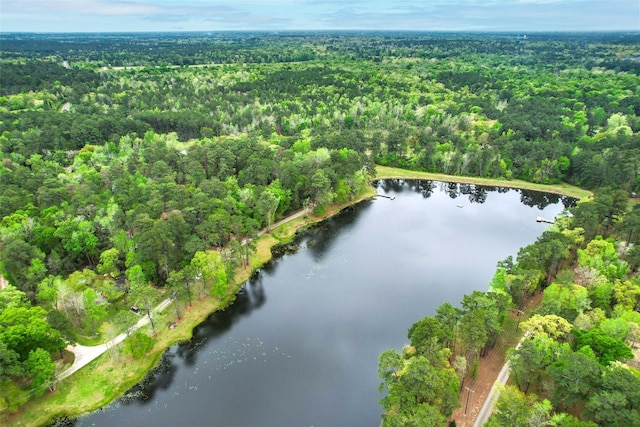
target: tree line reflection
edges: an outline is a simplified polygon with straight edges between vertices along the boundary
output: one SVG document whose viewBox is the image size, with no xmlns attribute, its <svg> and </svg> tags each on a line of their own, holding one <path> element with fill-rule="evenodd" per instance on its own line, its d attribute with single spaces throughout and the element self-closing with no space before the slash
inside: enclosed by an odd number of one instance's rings
<svg viewBox="0 0 640 427">
<path fill-rule="evenodd" d="M 556 194 L 522 189 L 515 189 L 503 187 L 478 185 L 461 183 L 423 180 L 385 179 L 372 183 L 376 188 L 386 193 L 401 193 L 405 191 L 412 191 L 420 193 L 425 198 L 429 198 L 437 188 L 453 199 L 466 196 L 470 203 L 482 203 L 486 202 L 488 195 L 493 192 L 502 193 L 513 191 L 520 193 L 520 200 L 524 205 L 541 209 L 553 204 L 561 202 L 565 208 L 575 205 L 576 199 L 569 197 Z"/>
</svg>

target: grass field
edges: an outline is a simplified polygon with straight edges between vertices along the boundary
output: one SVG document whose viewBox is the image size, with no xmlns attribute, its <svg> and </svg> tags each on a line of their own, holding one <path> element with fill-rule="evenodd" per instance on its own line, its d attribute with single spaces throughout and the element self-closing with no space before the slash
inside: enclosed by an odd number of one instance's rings
<svg viewBox="0 0 640 427">
<path fill-rule="evenodd" d="M 451 182 L 500 187 L 517 188 L 563 195 L 577 199 L 581 199 L 592 196 L 592 192 L 565 183 L 549 185 L 538 184 L 520 180 L 511 180 L 457 176 L 433 173 L 414 171 L 377 165 L 376 168 L 376 179 L 392 178 L 415 179 L 422 179 L 438 181 Z"/>
</svg>

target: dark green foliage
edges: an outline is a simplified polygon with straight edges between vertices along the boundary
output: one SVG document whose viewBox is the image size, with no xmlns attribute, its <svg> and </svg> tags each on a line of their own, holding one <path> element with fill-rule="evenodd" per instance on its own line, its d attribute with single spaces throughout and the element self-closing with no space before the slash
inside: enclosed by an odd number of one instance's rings
<svg viewBox="0 0 640 427">
<path fill-rule="evenodd" d="M 614 366 L 604 371 L 601 384 L 598 390 L 590 395 L 586 407 L 593 420 L 602 426 L 631 426 L 640 425 L 640 379 L 624 367 Z"/>
<path fill-rule="evenodd" d="M 585 346 L 589 346 L 596 355 L 600 364 L 606 366 L 613 362 L 618 360 L 633 359 L 634 355 L 629 347 L 621 341 L 607 335 L 601 330 L 596 328 L 586 331 L 574 330 L 573 332 L 576 337 L 574 348 L 579 349 Z"/>
<path fill-rule="evenodd" d="M 75 344 L 77 339 L 76 332 L 73 324 L 69 318 L 63 312 L 56 310 L 52 310 L 47 313 L 47 321 L 51 326 L 54 329 L 60 332 L 61 336 L 70 344 Z"/>
<path fill-rule="evenodd" d="M 628 243 L 638 243 L 637 208 L 625 216 L 628 192 L 640 192 L 638 68 L 630 58 L 640 42 L 635 34 L 534 35 L 525 40 L 506 35 L 370 33 L 320 34 L 229 33 L 212 36 L 139 35 L 102 37 L 1 34 L 0 73 L 0 266 L 3 276 L 32 301 L 46 306 L 50 313 L 33 307 L 23 298 L 0 298 L 0 377 L 28 376 L 44 385 L 48 375 L 43 351 L 53 354 L 63 345 L 60 336 L 75 341 L 71 320 L 88 331 L 98 331 L 109 304 L 138 303 L 149 313 L 157 295 L 147 282 L 170 287 L 180 317 L 180 298 L 190 303 L 192 290 L 222 298 L 236 266 L 249 265 L 253 244 L 241 245 L 288 213 L 308 207 L 320 215 L 333 203 L 346 203 L 360 192 L 375 173 L 375 162 L 417 170 L 548 183 L 567 182 L 598 190 L 593 200 L 574 207 L 571 228 L 583 227 L 586 244 L 597 235 L 622 234 Z M 580 249 L 579 237 L 548 230 L 532 245 L 519 251 L 516 264 L 505 266 L 499 291 L 466 296 L 460 310 L 446 304 L 408 330 L 414 353 L 386 357 L 381 376 L 390 392 L 385 401 L 387 425 L 443 425 L 454 406 L 455 373 L 447 364 L 448 347 L 477 366 L 476 357 L 493 346 L 512 303 L 520 308 L 527 296 L 550 283 L 566 259 Z M 565 282 L 549 286 L 542 309 L 572 319 L 595 307 L 610 315 L 623 298 L 612 282 L 583 291 Z M 603 364 L 628 356 L 623 343 L 593 331 L 575 333 L 582 344 L 590 346 Z M 624 407 L 617 390 L 605 388 L 587 408 L 604 423 L 635 421 L 621 409 L 613 419 L 604 409 Z M 628 269 L 618 258 L 584 263 L 610 279 L 624 279 Z M 556 364 L 546 358 L 529 366 L 545 367 L 559 388 L 567 360 L 560 357 Z M 487 198 L 483 188 L 461 184 L 448 187 L 477 203 Z M 576 402 L 585 398 L 582 387 L 565 385 L 553 399 Z M 191 260 L 212 249 L 219 253 L 214 274 Z M 59 301 L 57 275 L 85 305 Z M 523 203 L 541 207 L 554 197 L 521 192 Z M 130 350 L 141 358 L 153 341 L 139 335 Z M 640 265 L 638 244 L 624 255 L 632 270 Z M 129 272 L 118 288 L 95 278 L 94 269 L 111 280 Z M 526 383 L 544 381 L 531 368 Z M 20 330 L 20 322 L 33 323 L 33 331 Z M 577 356 L 574 363 L 593 365 Z"/>
<path fill-rule="evenodd" d="M 443 335 L 442 326 L 438 320 L 432 317 L 426 317 L 412 325 L 408 332 L 408 337 L 410 340 L 412 346 L 416 348 L 417 351 L 422 353 L 427 351 L 427 347 L 432 346 L 442 346 L 442 341 Z"/>
<path fill-rule="evenodd" d="M 52 89 L 56 85 L 72 85 L 76 87 L 88 88 L 93 87 L 99 83 L 101 79 L 100 75 L 92 70 L 77 68 L 68 69 L 57 63 L 51 62 L 30 60 L 23 64 L 17 63 L 5 63 L 2 67 L 2 73 L 0 73 L 0 94 L 5 95 L 47 89 Z"/>
<path fill-rule="evenodd" d="M 567 408 L 587 399 L 593 390 L 597 387 L 600 382 L 602 368 L 593 357 L 591 357 L 583 351 L 564 353 L 551 366 L 547 367 L 547 371 L 554 384 L 553 392 L 551 398 L 552 401 L 556 407 Z"/>
</svg>

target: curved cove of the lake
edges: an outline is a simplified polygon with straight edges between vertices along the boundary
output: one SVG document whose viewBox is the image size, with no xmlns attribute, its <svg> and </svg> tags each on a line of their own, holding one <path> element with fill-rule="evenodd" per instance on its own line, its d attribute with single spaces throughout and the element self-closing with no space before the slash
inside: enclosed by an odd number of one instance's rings
<svg viewBox="0 0 640 427">
<path fill-rule="evenodd" d="M 375 183 L 380 194 L 396 197 L 371 199 L 348 209 L 299 236 L 291 246 L 248 281 L 233 306 L 212 315 L 195 330 L 193 340 L 167 349 L 160 366 L 142 383 L 108 407 L 78 419 L 77 426 L 133 425 L 138 426 L 377 426 L 380 422 L 377 364 L 378 354 L 389 348 L 400 348 L 407 343 L 406 331 L 415 321 L 432 314 L 444 301 L 458 305 L 463 295 L 474 290 L 486 290 L 499 260 L 516 255 L 519 248 L 534 242 L 549 224 L 535 222 L 538 216 L 553 219 L 570 201 L 558 196 L 533 192 L 424 181 L 385 180 Z"/>
</svg>

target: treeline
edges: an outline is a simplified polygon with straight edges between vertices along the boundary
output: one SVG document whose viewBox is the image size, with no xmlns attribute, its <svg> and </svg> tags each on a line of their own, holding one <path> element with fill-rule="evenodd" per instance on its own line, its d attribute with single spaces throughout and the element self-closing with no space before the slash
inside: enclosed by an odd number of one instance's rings
<svg viewBox="0 0 640 427">
<path fill-rule="evenodd" d="M 287 213 L 304 208 L 321 215 L 330 203 L 345 203 L 366 187 L 375 169 L 369 158 L 349 149 L 312 149 L 309 139 L 238 137 L 207 138 L 183 143 L 174 134 L 160 135 L 148 130 L 143 137 L 125 136 L 117 144 L 87 145 L 75 152 L 68 167 L 35 153 L 21 164 L 5 157 L 1 171 L 3 216 L 0 223 L 2 274 L 13 285 L 0 290 L 0 301 L 7 301 L 0 308 L 0 381 L 3 385 L 3 409 L 13 411 L 27 398 L 30 388 L 42 393 L 46 385 L 54 388 L 55 361 L 66 342 L 93 340 L 107 325 L 115 331 L 126 329 L 138 320 L 128 309 L 132 304 L 149 315 L 163 293 L 174 299 L 177 317 L 194 296 L 222 298 L 228 293 L 227 284 L 238 266 L 248 266 L 254 247 L 250 240 Z M 138 333 L 130 351 L 149 341 Z M 30 328 L 41 324 L 36 337 Z M 162 293 L 148 284 L 165 287 Z"/>
<path fill-rule="evenodd" d="M 617 71 L 638 71 L 638 65 L 632 56 L 638 35 L 631 33 L 596 33 L 592 34 L 540 33 L 527 35 L 503 33 L 496 34 L 395 32 L 355 31 L 341 33 L 317 31 L 309 32 L 298 31 L 274 33 L 258 32 L 192 33 L 102 34 L 70 35 L 50 34 L 2 34 L 2 56 L 13 60 L 34 57 L 62 57 L 67 60 L 84 63 L 88 61 L 103 66 L 160 66 L 167 65 L 182 66 L 218 63 L 275 63 L 324 60 L 338 56 L 342 58 L 381 61 L 386 58 L 420 58 L 447 59 L 453 56 L 499 54 L 509 58 L 511 65 L 544 65 L 551 68 L 565 68 L 567 62 L 584 64 L 588 68 L 600 66 Z M 623 55 L 613 57 L 609 48 L 613 45 L 619 47 Z"/>
<path fill-rule="evenodd" d="M 124 331 L 132 320 L 128 308 L 134 303 L 147 312 L 163 293 L 175 296 L 176 313 L 197 294 L 221 297 L 236 266 L 248 264 L 253 247 L 241 244 L 289 212 L 306 208 L 321 214 L 331 202 L 345 202 L 362 190 L 374 173 L 374 163 L 449 174 L 523 179 L 543 183 L 569 182 L 589 188 L 609 187 L 629 192 L 639 192 L 638 163 L 640 159 L 638 77 L 631 66 L 639 41 L 635 35 L 444 35 L 356 32 L 352 33 L 296 33 L 276 35 L 256 33 L 79 36 L 1 35 L 0 55 L 0 271 L 13 287 L 0 291 L 12 295 L 2 309 L 3 329 L 0 335 L 0 381 L 4 408 L 15 410 L 31 388 L 41 391 L 52 378 L 51 364 L 64 340 L 88 343 L 104 330 Z M 599 207 L 582 219 L 587 241 L 614 224 L 618 214 Z M 42 332 L 53 340 L 44 342 L 21 329 L 26 317 L 43 319 Z M 450 387 L 451 379 L 445 350 L 428 363 Z M 501 302 L 484 295 L 484 310 L 504 312 Z M 460 354 L 471 361 L 486 343 Z M 640 255 L 631 247 L 628 261 L 633 267 Z M 439 409 L 445 418 L 453 407 L 448 402 Z M 149 340 L 140 335 L 135 340 L 145 349 Z M 461 316 L 481 316 L 469 307 Z M 633 226 L 626 240 L 635 244 Z M 435 408 L 440 403 L 424 398 Z"/>
<path fill-rule="evenodd" d="M 508 353 L 513 379 L 518 388 L 508 389 L 498 402 L 497 411 L 489 425 L 522 424 L 544 414 L 567 412 L 579 415 L 585 425 L 615 426 L 640 424 L 640 374 L 632 350 L 640 341 L 640 281 L 635 273 L 638 266 L 637 254 L 638 206 L 627 210 L 627 199 L 622 192 L 596 193 L 592 201 L 579 204 L 573 211 L 574 219 L 567 219 L 565 235 L 581 236 L 569 248 L 574 261 L 571 268 L 561 270 L 544 290 L 543 300 L 535 316 L 521 326 L 527 333 L 520 347 Z"/>
<path fill-rule="evenodd" d="M 464 297 L 458 309 L 447 302 L 437 309 L 435 316 L 428 316 L 414 324 L 408 331 L 409 344 L 399 353 L 393 349 L 380 354 L 378 371 L 388 394 L 380 401 L 384 408 L 383 425 L 445 425 L 456 405 L 466 377 L 473 382 L 482 356 L 492 346 L 506 324 L 505 320 L 509 313 L 515 318 L 529 298 L 538 292 L 543 291 L 542 303 L 528 320 L 516 323 L 526 333 L 519 347 L 508 352 L 513 385 L 502 391 L 489 425 L 617 426 L 640 424 L 640 373 L 632 351 L 640 341 L 640 280 L 637 276 L 640 208 L 628 209 L 626 194 L 622 191 L 603 191 L 571 208 L 571 215 L 562 217 L 533 244 L 521 249 L 515 261 L 510 257 L 500 262 L 488 292 L 475 292 Z"/>
<path fill-rule="evenodd" d="M 328 34 L 295 34 L 288 36 L 251 35 L 190 38 L 182 44 L 170 37 L 148 38 L 125 37 L 111 47 L 121 55 L 131 57 L 148 44 L 161 43 L 168 55 L 193 46 L 235 50 L 237 44 L 252 46 L 252 53 L 306 48 L 323 53 L 307 61 L 265 64 L 228 58 L 214 66 L 172 67 L 171 61 L 161 56 L 146 66 L 127 70 L 102 69 L 96 58 L 86 56 L 71 62 L 69 71 L 60 65 L 66 55 L 39 55 L 26 49 L 18 60 L 10 44 L 2 52 L 7 71 L 0 76 L 0 85 L 7 95 L 0 97 L 1 151 L 29 157 L 32 152 L 64 160 L 56 151 L 80 149 L 87 142 L 98 145 L 134 133 L 139 137 L 149 128 L 160 134 L 176 132 L 181 140 L 227 135 L 254 134 L 267 138 L 273 133 L 298 139 L 307 128 L 315 146 L 326 146 L 338 138 L 338 147 L 370 152 L 378 163 L 412 169 L 460 175 L 513 178 L 542 183 L 567 182 L 592 189 L 608 186 L 638 193 L 640 98 L 635 94 L 639 76 L 626 70 L 606 68 L 615 61 L 632 60 L 638 40 L 630 36 L 568 36 L 536 35 L 525 39 L 512 36 L 439 36 L 390 34 L 364 35 L 355 33 L 339 37 Z M 95 38 L 54 40 L 50 43 L 98 43 Z M 71 112 L 76 118 L 59 119 L 60 111 Z M 39 139 L 37 148 L 31 148 L 32 139 Z"/>
<path fill-rule="evenodd" d="M 250 137 L 203 139 L 181 144 L 174 136 L 162 136 L 149 131 L 141 138 L 127 136 L 120 139 L 118 145 L 111 143 L 102 146 L 86 145 L 79 150 L 67 168 L 34 153 L 22 164 L 5 159 L 2 172 L 4 216 L 2 220 L 3 244 L 0 250 L 5 277 L 33 298 L 38 282 L 47 274 L 66 275 L 81 267 L 96 268 L 103 251 L 113 247 L 118 238 L 119 259 L 116 265 L 124 269 L 125 261 L 142 265 L 148 280 L 160 284 L 166 281 L 170 272 L 190 259 L 199 250 L 226 246 L 233 240 L 253 235 L 286 213 L 311 205 L 319 213 L 333 200 L 343 204 L 363 188 L 373 171 L 373 165 L 366 157 L 350 149 L 331 150 L 324 148 L 312 150 L 309 140 L 290 141 L 287 137 L 266 141 Z M 34 275 L 29 272 L 36 259 L 43 263 L 41 272 Z"/>
<path fill-rule="evenodd" d="M 8 95 L 31 91 L 38 91 L 51 88 L 56 85 L 72 85 L 77 89 L 84 89 L 85 93 L 90 88 L 97 87 L 102 77 L 97 73 L 91 70 L 79 68 L 70 69 L 66 68 L 61 64 L 54 62 L 42 61 L 30 59 L 23 63 L 4 62 L 2 66 L 2 73 L 0 79 L 0 95 Z"/>
</svg>

